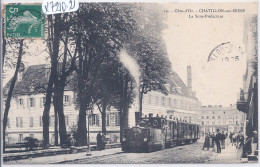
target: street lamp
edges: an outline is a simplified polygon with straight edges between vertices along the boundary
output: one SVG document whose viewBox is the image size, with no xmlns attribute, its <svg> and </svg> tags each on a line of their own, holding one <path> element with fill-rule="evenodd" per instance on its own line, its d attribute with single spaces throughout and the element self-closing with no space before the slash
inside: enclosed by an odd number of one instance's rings
<svg viewBox="0 0 260 167">
<path fill-rule="evenodd" d="M 88 124 L 87 137 L 87 144 L 88 146 L 86 156 L 91 156 L 90 142 L 89 136 L 89 132 L 90 120 L 90 115 L 91 117 L 90 111 L 92 110 L 89 110 L 88 115 Z"/>
</svg>

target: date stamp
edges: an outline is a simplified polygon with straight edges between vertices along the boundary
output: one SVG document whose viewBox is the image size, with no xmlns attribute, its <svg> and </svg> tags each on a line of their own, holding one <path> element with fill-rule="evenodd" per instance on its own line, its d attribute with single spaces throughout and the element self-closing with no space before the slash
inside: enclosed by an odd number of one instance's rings
<svg viewBox="0 0 260 167">
<path fill-rule="evenodd" d="M 224 42 L 226 43 L 222 43 L 215 47 L 210 53 L 208 57 L 208 62 L 214 61 L 229 62 L 236 62 L 240 61 L 240 59 L 244 56 L 244 52 L 241 46 L 237 47 L 233 44 L 230 42 Z"/>
<path fill-rule="evenodd" d="M 6 5 L 5 8 L 5 37 L 8 38 L 45 38 L 45 16 L 42 12 L 42 6 L 33 4 L 34 5 L 30 5 L 26 4 L 28 5 Z"/>
</svg>

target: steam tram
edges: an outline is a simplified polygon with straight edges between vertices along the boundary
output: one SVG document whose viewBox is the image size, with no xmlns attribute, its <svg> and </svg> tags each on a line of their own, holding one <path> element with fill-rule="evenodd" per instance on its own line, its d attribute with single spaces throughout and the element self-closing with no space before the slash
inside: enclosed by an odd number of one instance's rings
<svg viewBox="0 0 260 167">
<path fill-rule="evenodd" d="M 123 129 L 121 141 L 122 151 L 127 152 L 151 152 L 157 150 L 163 149 L 166 147 L 170 147 L 179 144 L 185 144 L 192 143 L 196 142 L 199 137 L 199 125 L 189 123 L 181 121 L 159 117 L 153 117 L 149 114 L 149 118 L 144 118 L 136 119 L 137 126 L 131 128 Z"/>
</svg>

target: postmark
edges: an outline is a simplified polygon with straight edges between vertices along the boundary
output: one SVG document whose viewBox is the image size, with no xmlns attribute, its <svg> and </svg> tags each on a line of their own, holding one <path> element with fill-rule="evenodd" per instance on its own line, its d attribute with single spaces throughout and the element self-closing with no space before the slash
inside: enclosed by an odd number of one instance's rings
<svg viewBox="0 0 260 167">
<path fill-rule="evenodd" d="M 34 4 L 32 5 L 26 4 L 22 5 L 6 5 L 5 8 L 5 37 L 8 38 L 45 38 L 45 16 L 42 12 L 42 8 L 40 4 Z"/>
<path fill-rule="evenodd" d="M 245 54 L 243 48 L 241 46 L 237 46 L 235 45 L 230 42 L 225 42 L 216 46 L 210 53 L 208 57 L 208 62 L 217 61 L 217 60 L 223 62 L 239 62 L 240 60 L 243 56 Z"/>
</svg>

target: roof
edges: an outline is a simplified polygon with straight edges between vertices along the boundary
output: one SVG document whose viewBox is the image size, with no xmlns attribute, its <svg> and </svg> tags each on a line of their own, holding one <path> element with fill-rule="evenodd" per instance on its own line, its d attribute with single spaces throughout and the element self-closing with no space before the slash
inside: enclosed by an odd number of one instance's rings
<svg viewBox="0 0 260 167">
<path fill-rule="evenodd" d="M 188 88 L 176 72 L 172 71 L 168 77 L 167 81 L 165 82 L 168 84 L 170 84 L 170 93 L 175 94 L 181 95 L 194 98 L 197 99 L 197 98 L 192 95 L 193 94 L 188 91 Z"/>
<path fill-rule="evenodd" d="M 40 92 L 44 91 L 47 85 L 48 81 L 48 73 L 49 69 L 47 65 L 45 64 L 40 64 L 42 65 L 37 65 L 29 66 L 23 73 L 17 74 L 19 75 L 23 75 L 21 81 L 18 81 L 18 77 L 13 91 L 13 95 L 28 94 L 34 92 L 34 88 L 33 90 L 31 89 L 36 87 L 39 88 L 41 87 L 41 90 L 39 90 Z M 3 89 L 3 92 L 5 96 L 8 92 L 11 82 L 12 78 L 6 85 Z"/>
<path fill-rule="evenodd" d="M 42 64 L 40 65 L 35 65 L 27 67 L 27 69 L 23 72 L 23 76 L 21 81 L 19 83 L 17 79 L 17 81 L 12 95 L 36 94 L 34 93 L 44 93 L 47 87 L 48 82 L 49 78 L 50 67 L 46 64 Z M 169 93 L 181 95 L 189 97 L 193 97 L 192 96 L 189 92 L 187 87 L 181 79 L 176 72 L 172 71 L 168 77 L 167 78 L 166 83 L 170 85 L 170 89 L 171 91 Z M 10 80 L 3 89 L 3 92 L 5 96 L 8 92 L 10 86 L 11 80 Z M 72 90 L 71 84 L 67 84 L 69 85 L 66 85 L 65 90 Z"/>
</svg>

